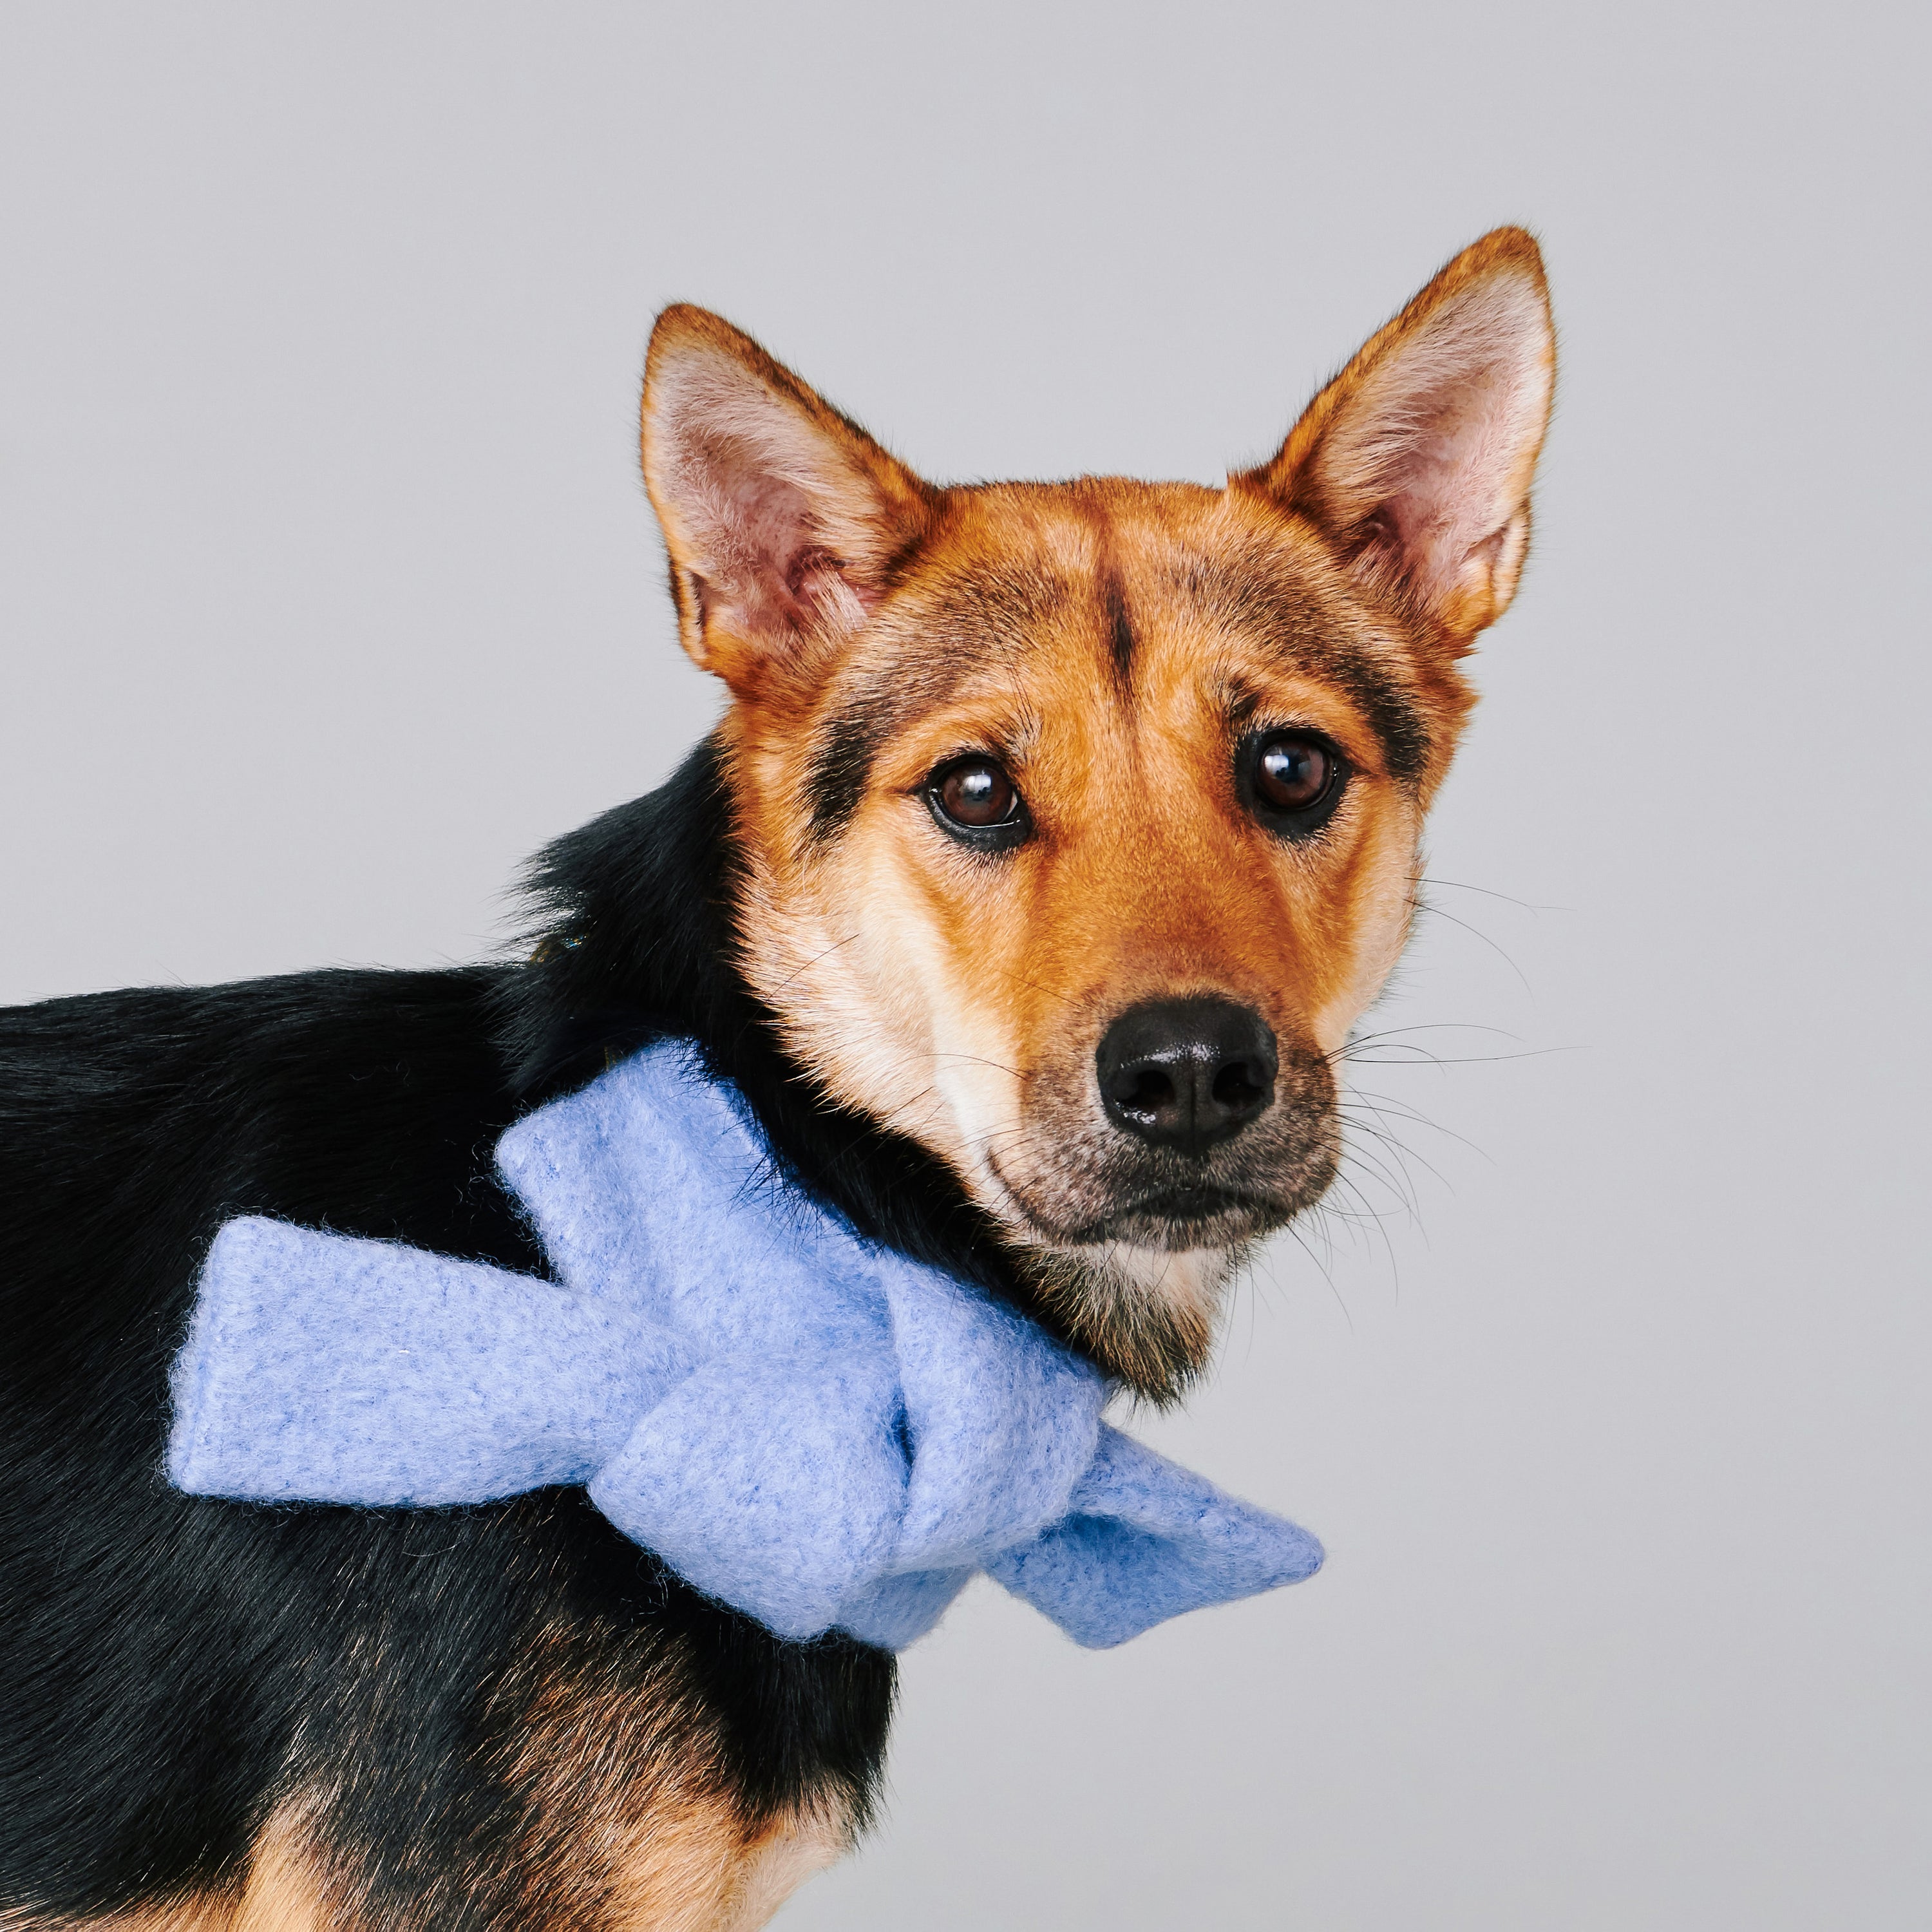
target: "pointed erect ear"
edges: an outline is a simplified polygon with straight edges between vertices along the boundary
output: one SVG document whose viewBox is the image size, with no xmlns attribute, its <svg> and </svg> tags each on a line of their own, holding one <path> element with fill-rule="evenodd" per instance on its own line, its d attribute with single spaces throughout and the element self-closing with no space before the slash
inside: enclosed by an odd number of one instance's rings
<svg viewBox="0 0 1932 1932">
<path fill-rule="evenodd" d="M 856 632 L 882 596 L 890 564 L 921 536 L 931 517 L 934 492 L 741 332 L 705 310 L 677 304 L 659 316 L 647 354 L 641 438 L 646 482 L 668 546 L 683 646 L 700 666 L 718 673 L 740 695 L 770 688 L 819 644 Z"/>
<path fill-rule="evenodd" d="M 1508 605 L 1528 545 L 1530 483 L 1549 416 L 1554 374 L 1554 334 L 1540 250 L 1523 230 L 1497 229 L 1456 256 L 1317 395 L 1271 463 L 1236 480 L 1258 488 L 1316 523 L 1370 589 L 1399 598 L 1432 620 L 1458 652 Z"/>
</svg>

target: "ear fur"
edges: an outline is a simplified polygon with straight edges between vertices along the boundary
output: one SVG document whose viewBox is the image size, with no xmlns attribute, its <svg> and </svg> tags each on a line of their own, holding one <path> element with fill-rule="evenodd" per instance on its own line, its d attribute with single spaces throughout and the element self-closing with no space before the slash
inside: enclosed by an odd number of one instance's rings
<svg viewBox="0 0 1932 1932">
<path fill-rule="evenodd" d="M 934 492 L 738 329 L 704 309 L 678 304 L 658 316 L 648 351 L 642 412 L 642 446 L 646 484 L 668 542 L 683 647 L 700 667 L 717 672 L 740 695 L 767 688 L 822 641 L 858 630 L 883 594 L 889 569 L 929 521 Z"/>
<path fill-rule="evenodd" d="M 1315 522 L 1370 590 L 1398 598 L 1434 623 L 1459 653 L 1508 605 L 1528 548 L 1530 484 L 1550 413 L 1555 365 L 1554 332 L 1540 253 L 1533 237 L 1519 227 L 1496 229 L 1457 256 L 1317 394 L 1271 463 L 1239 478 Z"/>
</svg>

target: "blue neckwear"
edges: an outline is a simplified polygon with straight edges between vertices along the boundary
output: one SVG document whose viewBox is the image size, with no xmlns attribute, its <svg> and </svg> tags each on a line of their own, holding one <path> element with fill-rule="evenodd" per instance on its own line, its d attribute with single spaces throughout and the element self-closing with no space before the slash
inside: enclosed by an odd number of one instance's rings
<svg viewBox="0 0 1932 1932">
<path fill-rule="evenodd" d="M 1022 1316 L 938 1271 L 862 1240 L 781 1176 L 742 1097 L 704 1072 L 688 1042 L 651 1047 L 512 1126 L 497 1146 L 497 1166 L 534 1226 L 556 1280 L 254 1216 L 227 1222 L 207 1256 L 188 1339 L 176 1360 L 168 1475 L 188 1492 L 264 1502 L 425 1506 L 482 1503 L 548 1484 L 585 1484 L 599 1510 L 692 1585 L 794 1640 L 838 1629 L 895 1649 L 929 1629 L 974 1570 L 983 1569 L 1088 1646 L 1112 1646 L 1174 1614 L 1304 1579 L 1321 1563 L 1320 1546 L 1297 1526 L 1232 1498 L 1102 1421 L 1105 1380 Z"/>
</svg>

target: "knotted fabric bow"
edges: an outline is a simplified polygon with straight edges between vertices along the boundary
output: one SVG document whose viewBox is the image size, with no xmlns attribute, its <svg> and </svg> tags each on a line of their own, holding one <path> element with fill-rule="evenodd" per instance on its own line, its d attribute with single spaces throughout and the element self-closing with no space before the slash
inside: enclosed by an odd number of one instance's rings
<svg viewBox="0 0 1932 1932">
<path fill-rule="evenodd" d="M 1322 1562 L 1318 1544 L 1292 1522 L 1239 1502 L 1102 1422 L 1106 1382 L 1024 1317 L 932 1269 L 864 1241 L 782 1178 L 742 1097 L 704 1072 L 686 1042 L 650 1048 L 513 1126 L 497 1145 L 498 1168 L 532 1220 L 556 1281 L 254 1216 L 227 1222 L 207 1256 L 188 1338 L 174 1363 L 168 1474 L 185 1492 L 258 1501 L 419 1506 L 482 1503 L 548 1484 L 581 1484 L 609 1520 L 700 1590 L 800 1640 L 834 1628 L 897 1649 L 931 1628 L 975 1569 L 983 1569 L 1089 1646 L 1114 1645 L 1174 1614 L 1304 1579 Z"/>
</svg>

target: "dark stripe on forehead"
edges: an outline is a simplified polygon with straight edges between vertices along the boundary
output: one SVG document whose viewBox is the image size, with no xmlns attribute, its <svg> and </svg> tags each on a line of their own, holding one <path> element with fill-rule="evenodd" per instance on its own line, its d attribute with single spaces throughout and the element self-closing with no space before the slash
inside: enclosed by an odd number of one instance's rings
<svg viewBox="0 0 1932 1932">
<path fill-rule="evenodd" d="M 1106 620 L 1106 634 L 1112 663 L 1118 685 L 1124 692 L 1130 688 L 1136 640 L 1128 611 L 1125 589 L 1118 569 L 1110 558 L 1102 563 L 1100 574 L 1101 598 Z"/>
<path fill-rule="evenodd" d="M 1107 506 L 1090 484 L 1078 484 L 1066 488 L 1066 505 L 1088 524 L 1091 535 L 1094 584 L 1100 606 L 1101 638 L 1116 688 L 1124 700 L 1130 698 L 1136 639 L 1130 613 L 1126 587 L 1117 552 L 1115 522 Z"/>
<path fill-rule="evenodd" d="M 1281 578 L 1264 562 L 1251 569 L 1238 560 L 1196 556 L 1181 572 L 1180 584 L 1212 622 L 1246 633 L 1278 650 L 1286 664 L 1332 685 L 1350 700 L 1380 742 L 1390 776 L 1406 784 L 1418 781 L 1427 766 L 1431 742 L 1426 721 L 1399 670 L 1383 662 L 1372 643 L 1349 633 L 1354 627 L 1349 616 L 1330 607 L 1304 582 Z"/>
</svg>

